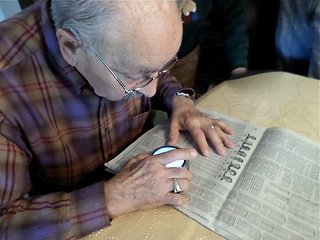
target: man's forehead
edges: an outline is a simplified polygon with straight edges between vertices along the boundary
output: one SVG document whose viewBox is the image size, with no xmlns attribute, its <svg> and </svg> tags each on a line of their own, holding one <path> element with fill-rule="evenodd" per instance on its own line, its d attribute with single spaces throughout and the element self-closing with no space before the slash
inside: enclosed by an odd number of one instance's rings
<svg viewBox="0 0 320 240">
<path fill-rule="evenodd" d="M 179 11 L 175 1 L 154 0 L 150 1 L 142 0 L 130 0 L 128 1 L 117 1 L 117 9 L 108 21 L 110 21 L 106 26 L 106 38 L 111 38 L 115 44 L 123 42 L 130 44 L 131 36 L 136 37 L 142 34 L 142 37 L 149 35 L 162 33 L 165 34 L 166 30 L 173 26 L 178 18 L 182 24 Z M 133 46 L 136 43 L 132 42 Z"/>
<path fill-rule="evenodd" d="M 116 24 L 110 29 L 106 30 L 105 37 L 108 41 L 105 47 L 102 55 L 115 71 L 126 74 L 150 72 L 158 71 L 174 57 L 180 46 L 182 35 L 182 24 L 176 2 L 174 1 L 164 1 L 160 0 L 152 1 L 119 1 L 118 7 L 123 13 L 116 17 Z"/>
<path fill-rule="evenodd" d="M 170 48 L 175 48 L 175 42 L 179 42 L 182 35 L 182 22 L 177 7 L 174 9 L 167 9 L 161 13 L 153 14 L 149 18 L 146 14 L 140 19 L 138 18 L 133 21 L 129 21 L 133 14 L 121 15 L 115 24 L 110 29 L 106 29 L 105 36 L 108 41 L 107 46 L 109 51 L 121 53 L 128 56 L 140 56 L 149 58 L 149 55 L 159 55 L 159 50 L 165 54 L 169 54 L 172 58 L 178 49 L 174 49 L 174 54 Z"/>
</svg>

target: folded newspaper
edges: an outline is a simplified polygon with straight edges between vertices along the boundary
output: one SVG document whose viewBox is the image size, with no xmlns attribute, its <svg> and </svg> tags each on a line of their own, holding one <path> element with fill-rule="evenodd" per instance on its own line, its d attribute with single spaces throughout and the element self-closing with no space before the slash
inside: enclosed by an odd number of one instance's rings
<svg viewBox="0 0 320 240">
<path fill-rule="evenodd" d="M 235 130 L 236 134 L 231 139 L 237 144 L 233 149 L 229 149 L 226 156 L 217 155 L 213 149 L 209 157 L 204 157 L 199 154 L 196 161 L 190 161 L 190 170 L 193 174 L 191 189 L 185 193 L 189 200 L 184 206 L 174 207 L 209 229 L 229 239 L 272 239 L 319 240 L 319 187 L 320 151 L 319 144 L 295 132 L 285 128 L 266 128 L 227 116 L 219 113 L 201 109 L 207 115 L 224 121 Z M 152 153 L 154 149 L 166 144 L 169 125 L 163 123 L 150 130 L 138 139 L 119 155 L 106 164 L 106 170 L 116 173 L 122 168 L 128 159 L 142 152 Z M 182 148 L 197 147 L 188 133 L 182 133 L 177 146 Z"/>
</svg>

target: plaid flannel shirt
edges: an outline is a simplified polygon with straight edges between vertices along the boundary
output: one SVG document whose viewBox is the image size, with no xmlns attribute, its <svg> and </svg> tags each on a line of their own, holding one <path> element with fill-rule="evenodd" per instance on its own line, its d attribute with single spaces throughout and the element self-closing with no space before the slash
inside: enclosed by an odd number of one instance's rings
<svg viewBox="0 0 320 240">
<path fill-rule="evenodd" d="M 77 238 L 109 225 L 109 219 L 105 212 L 103 164 L 115 156 L 142 133 L 151 108 L 152 103 L 169 112 L 174 93 L 182 88 L 175 79 L 168 76 L 159 80 L 157 95 L 151 99 L 144 96 L 139 98 L 112 102 L 95 94 L 81 75 L 62 58 L 48 12 L 50 1 L 42 0 L 12 18 L 0 23 L 0 162 L 0 239 L 70 239 Z"/>
</svg>

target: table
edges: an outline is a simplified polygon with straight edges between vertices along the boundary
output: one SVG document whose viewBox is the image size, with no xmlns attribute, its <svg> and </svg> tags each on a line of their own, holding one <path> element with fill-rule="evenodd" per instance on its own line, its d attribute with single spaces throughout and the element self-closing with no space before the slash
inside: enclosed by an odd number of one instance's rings
<svg viewBox="0 0 320 240">
<path fill-rule="evenodd" d="M 208 92 L 196 101 L 196 106 L 209 109 L 238 118 L 254 122 L 265 127 L 280 126 L 290 128 L 318 142 L 319 142 L 319 97 L 320 81 L 284 72 L 270 72 L 242 78 L 235 80 L 226 81 L 222 83 Z M 90 234 L 83 239 L 93 239 L 140 240 L 146 239 L 159 240 L 169 239 L 176 240 L 214 240 L 225 239 L 220 236 L 212 232 L 186 216 L 169 206 L 163 206 L 158 208 L 126 214 L 117 218 L 112 221 L 112 226 Z"/>
<path fill-rule="evenodd" d="M 197 102 L 197 106 L 206 108 L 238 118 L 250 121 L 265 127 L 286 127 L 294 130 L 316 141 L 320 141 L 319 130 L 319 99 L 320 81 L 318 80 L 283 72 L 271 72 L 229 81 L 225 81 L 201 97 Z"/>
</svg>

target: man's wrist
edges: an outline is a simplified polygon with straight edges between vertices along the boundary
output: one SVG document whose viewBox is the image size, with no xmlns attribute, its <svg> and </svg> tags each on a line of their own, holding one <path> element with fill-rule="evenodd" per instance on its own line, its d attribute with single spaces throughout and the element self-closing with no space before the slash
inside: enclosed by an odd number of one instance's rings
<svg viewBox="0 0 320 240">
<path fill-rule="evenodd" d="M 184 107 L 189 108 L 191 103 L 191 105 L 194 105 L 194 99 L 195 93 L 193 89 L 186 91 L 186 89 L 181 89 L 183 90 L 178 91 L 175 95 L 173 99 L 172 106 L 172 110 L 174 110 L 181 109 L 179 110 L 186 108 Z M 187 95 L 189 96 L 186 96 Z"/>
<path fill-rule="evenodd" d="M 176 92 L 175 95 L 176 96 L 190 98 L 188 99 L 194 100 L 195 96 L 195 92 L 194 90 L 190 88 L 185 88 L 187 89 L 183 89 Z"/>
</svg>

